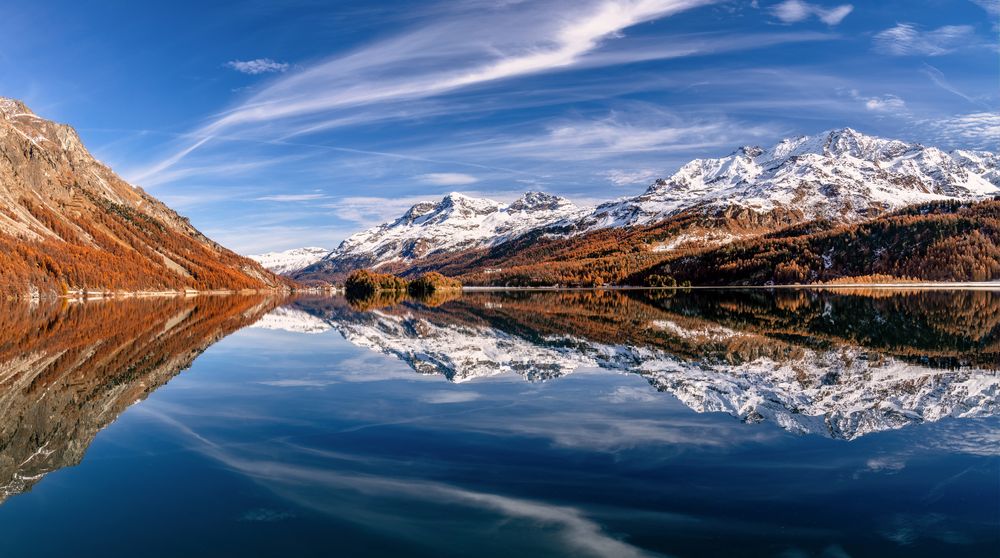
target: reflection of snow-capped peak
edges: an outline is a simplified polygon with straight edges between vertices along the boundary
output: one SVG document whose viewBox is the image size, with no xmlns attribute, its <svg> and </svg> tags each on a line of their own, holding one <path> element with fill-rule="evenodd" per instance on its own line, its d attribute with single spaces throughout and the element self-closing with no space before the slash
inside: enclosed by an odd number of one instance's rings
<svg viewBox="0 0 1000 558">
<path fill-rule="evenodd" d="M 770 421 L 791 432 L 816 434 L 842 439 L 853 439 L 869 433 L 900 428 L 908 424 L 936 421 L 946 417 L 980 417 L 1000 414 L 1000 374 L 983 370 L 940 370 L 868 353 L 865 349 L 844 347 L 828 350 L 802 348 L 781 363 L 761 355 L 739 363 L 685 360 L 659 347 L 597 343 L 575 334 L 540 336 L 532 340 L 487 326 L 472 326 L 421 317 L 418 312 L 401 316 L 377 311 L 330 320 L 349 342 L 402 359 L 419 373 L 437 373 L 457 382 L 514 372 L 529 380 L 556 378 L 585 366 L 641 374 L 656 390 L 670 393 L 696 412 L 724 412 L 747 422 Z M 670 320 L 658 320 L 650 324 L 689 344 L 716 344 L 722 341 L 768 341 L 758 336 L 704 323 L 686 327 Z"/>
<path fill-rule="evenodd" d="M 332 323 L 350 343 L 401 359 L 419 373 L 443 375 L 452 381 L 459 382 L 511 373 L 517 373 L 530 380 L 542 380 L 567 374 L 581 366 L 594 365 L 591 360 L 574 352 L 560 353 L 493 329 L 454 325 L 442 326 L 412 315 L 400 316 L 371 311 L 357 320 L 337 320 Z"/>
<path fill-rule="evenodd" d="M 280 307 L 265 315 L 251 327 L 273 330 L 281 330 L 295 333 L 316 334 L 331 330 L 332 326 L 326 322 L 299 309 L 284 307 Z"/>
</svg>

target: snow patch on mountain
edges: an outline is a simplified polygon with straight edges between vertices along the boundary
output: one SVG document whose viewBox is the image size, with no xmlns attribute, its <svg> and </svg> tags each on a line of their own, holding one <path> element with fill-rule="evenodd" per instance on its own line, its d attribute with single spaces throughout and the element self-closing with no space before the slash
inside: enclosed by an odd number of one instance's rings
<svg viewBox="0 0 1000 558">
<path fill-rule="evenodd" d="M 331 252 L 327 249 L 318 247 L 305 247 L 279 252 L 272 252 L 256 255 L 247 256 L 256 261 L 269 270 L 275 273 L 287 275 L 301 270 L 321 260 Z"/>
<path fill-rule="evenodd" d="M 784 140 L 769 149 L 747 145 L 722 158 L 694 160 L 683 166 L 672 177 L 658 180 L 641 195 L 599 205 L 591 214 L 572 224 L 579 233 L 610 227 L 626 227 L 654 223 L 686 210 L 717 211 L 736 206 L 762 213 L 782 209 L 800 212 L 803 219 L 825 218 L 842 222 L 856 222 L 879 213 L 918 203 L 945 200 L 973 201 L 1000 193 L 1000 157 L 995 153 L 959 150 L 948 153 L 933 147 L 864 135 L 849 128 Z"/>
<path fill-rule="evenodd" d="M 408 262 L 435 254 L 451 252 L 499 244 L 554 223 L 579 218 L 588 213 L 567 199 L 539 192 L 528 192 L 514 202 L 507 204 L 483 198 L 476 198 L 453 192 L 437 202 L 424 202 L 416 204 L 397 220 L 351 236 L 319 263 L 319 267 L 331 268 L 349 263 L 351 267 L 376 267 L 392 262 Z"/>
<path fill-rule="evenodd" d="M 737 209 L 737 216 L 778 214 L 783 224 L 821 218 L 850 224 L 913 204 L 945 200 L 976 201 L 1000 194 L 1000 157 L 994 152 L 960 150 L 946 152 L 934 147 L 865 135 L 847 127 L 810 136 L 786 139 L 769 148 L 745 145 L 726 157 L 692 160 L 670 177 L 657 180 L 641 195 L 608 202 L 591 209 L 580 208 L 565 198 L 532 191 L 510 204 L 453 193 L 436 202 L 417 203 L 398 219 L 351 236 L 321 260 L 299 268 L 306 276 L 345 272 L 359 268 L 376 268 L 391 263 L 409 264 L 430 256 L 498 245 L 530 233 L 543 237 L 560 237 L 582 234 L 605 228 L 651 225 L 687 211 L 715 215 Z M 687 245 L 716 245 L 730 242 L 742 236 L 706 229 L 670 239 L 652 248 L 657 251 L 672 251 Z"/>
</svg>

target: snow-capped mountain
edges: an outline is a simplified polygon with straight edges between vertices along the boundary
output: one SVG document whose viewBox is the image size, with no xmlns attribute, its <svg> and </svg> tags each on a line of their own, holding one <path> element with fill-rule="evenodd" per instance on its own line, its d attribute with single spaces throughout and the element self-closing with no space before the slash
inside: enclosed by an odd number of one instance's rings
<svg viewBox="0 0 1000 558">
<path fill-rule="evenodd" d="M 325 272 L 377 266 L 392 262 L 408 262 L 435 254 L 453 252 L 498 244 L 552 224 L 582 217 L 588 211 L 578 207 L 567 199 L 539 192 L 528 192 L 514 202 L 507 204 L 483 198 L 476 198 L 453 192 L 437 202 L 424 202 L 416 204 L 397 220 L 351 236 L 319 262 L 304 271 L 320 270 Z"/>
<path fill-rule="evenodd" d="M 256 261 L 269 270 L 275 273 L 287 275 L 303 269 L 319 261 L 329 254 L 330 250 L 318 247 L 305 247 L 279 252 L 272 252 L 256 255 L 247 256 Z"/>
<path fill-rule="evenodd" d="M 702 213 L 713 217 L 720 216 L 744 226 L 736 235 L 722 227 L 707 226 L 685 231 L 652 249 L 665 252 L 683 244 L 710 246 L 806 220 L 824 218 L 840 223 L 852 223 L 913 204 L 944 200 L 974 201 L 1000 194 L 1000 157 L 996 153 L 955 150 L 949 153 L 934 147 L 869 136 L 848 128 L 783 140 L 772 147 L 745 146 L 722 158 L 692 160 L 668 178 L 659 179 L 638 196 L 611 201 L 590 209 L 581 209 L 566 199 L 532 191 L 510 205 L 454 193 L 437 202 L 418 203 L 396 220 L 354 235 L 318 262 L 295 273 L 298 278 L 329 279 L 357 268 L 377 267 L 392 263 L 406 266 L 431 256 L 497 245 L 532 232 L 543 238 L 575 236 L 607 228 L 625 228 L 657 223 L 685 213 Z"/>
<path fill-rule="evenodd" d="M 947 153 L 937 148 L 870 136 L 845 128 L 816 135 L 787 139 L 768 149 L 747 145 L 725 157 L 714 159 L 696 159 L 683 166 L 671 177 L 658 180 L 639 196 L 602 204 L 574 225 L 583 232 L 608 227 L 624 227 L 654 223 L 685 210 L 719 211 L 735 206 L 761 213 L 782 210 L 801 212 L 800 219 L 826 218 L 842 222 L 855 222 L 879 213 L 922 202 L 952 199 L 971 201 L 1000 193 L 1000 155 L 987 152 L 955 151 Z"/>
</svg>

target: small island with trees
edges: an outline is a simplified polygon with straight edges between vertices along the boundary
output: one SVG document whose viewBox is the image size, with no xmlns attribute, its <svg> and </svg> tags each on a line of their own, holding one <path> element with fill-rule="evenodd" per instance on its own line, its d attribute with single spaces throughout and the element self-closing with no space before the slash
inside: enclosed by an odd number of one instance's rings
<svg viewBox="0 0 1000 558">
<path fill-rule="evenodd" d="M 397 304 L 408 297 L 433 305 L 458 296 L 462 289 L 462 283 L 456 279 L 450 278 L 436 272 L 428 272 L 411 281 L 391 274 L 381 273 L 365 269 L 352 271 L 344 283 L 345 296 L 356 306 L 369 308 Z"/>
</svg>

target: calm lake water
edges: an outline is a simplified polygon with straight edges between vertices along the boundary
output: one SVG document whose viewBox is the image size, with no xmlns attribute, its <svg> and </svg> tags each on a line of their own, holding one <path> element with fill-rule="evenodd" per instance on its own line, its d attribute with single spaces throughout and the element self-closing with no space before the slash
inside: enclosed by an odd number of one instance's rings
<svg viewBox="0 0 1000 558">
<path fill-rule="evenodd" d="M 285 301 L 237 296 L 9 306 L 0 318 L 0 556 L 823 556 L 999 556 L 1000 537 L 1000 292 L 757 291 L 468 293 L 454 300 L 413 301 L 313 298 Z"/>
</svg>

